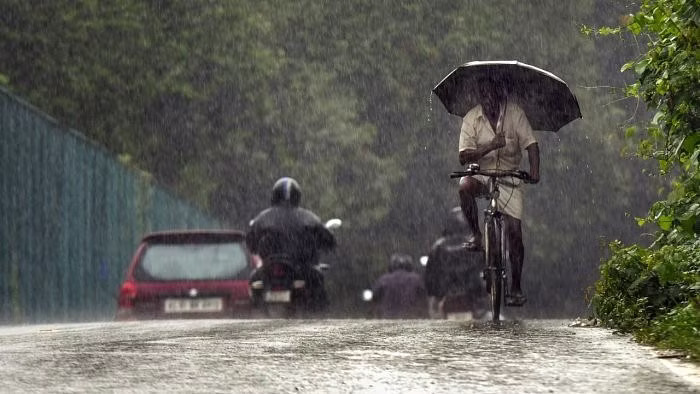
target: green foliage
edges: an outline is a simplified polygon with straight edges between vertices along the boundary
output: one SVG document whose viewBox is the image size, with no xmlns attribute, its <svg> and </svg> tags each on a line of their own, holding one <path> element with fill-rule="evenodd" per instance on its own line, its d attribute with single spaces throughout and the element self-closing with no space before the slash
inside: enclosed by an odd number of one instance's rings
<svg viewBox="0 0 700 394">
<path fill-rule="evenodd" d="M 633 332 L 641 341 L 669 348 L 686 350 L 695 357 L 699 357 L 700 327 L 700 239 L 675 245 L 665 245 L 655 250 L 640 247 L 636 245 L 625 247 L 619 242 L 611 243 L 612 256 L 601 267 L 601 278 L 596 284 L 596 292 L 592 300 L 597 314 L 604 324 L 624 332 Z"/>
<path fill-rule="evenodd" d="M 649 219 L 657 223 L 666 234 L 676 231 L 691 234 L 696 233 L 696 224 L 700 219 L 698 208 L 700 189 L 700 175 L 698 168 L 700 149 L 700 85 L 700 60 L 697 55 L 697 49 L 700 45 L 700 29 L 698 25 L 699 5 L 695 1 L 674 0 L 656 1 L 648 0 L 643 3 L 640 12 L 627 18 L 627 29 L 637 36 L 643 32 L 651 35 L 648 51 L 638 58 L 625 64 L 621 71 L 634 70 L 639 79 L 628 89 L 628 94 L 642 99 L 656 112 L 640 142 L 638 152 L 643 157 L 657 160 L 661 174 L 674 173 L 671 192 L 666 200 L 657 202 L 649 212 Z"/>
<path fill-rule="evenodd" d="M 691 357 L 700 361 L 700 308 L 699 303 L 696 299 L 694 302 L 681 303 L 674 308 L 668 313 L 653 321 L 648 327 L 640 329 L 636 336 L 641 342 L 655 344 L 661 347 L 669 349 L 684 349 Z"/>
<path fill-rule="evenodd" d="M 665 245 L 657 249 L 644 248 L 637 245 L 625 247 L 618 241 L 609 244 L 613 255 L 601 267 L 601 278 L 596 284 L 596 293 L 593 299 L 598 315 L 607 325 L 627 331 L 648 327 L 652 320 L 668 313 L 679 305 L 700 301 L 697 294 L 700 287 L 700 239 L 675 245 Z"/>
<path fill-rule="evenodd" d="M 647 34 L 649 39 L 648 51 L 622 67 L 622 71 L 633 70 L 637 75 L 637 81 L 626 90 L 628 95 L 642 100 L 656 112 L 639 139 L 637 152 L 641 157 L 656 160 L 660 173 L 671 179 L 670 190 L 666 198 L 654 203 L 645 218 L 638 218 L 639 224 L 652 223 L 658 224 L 657 239 L 651 247 L 645 248 L 636 245 L 625 247 L 619 242 L 610 244 L 612 255 L 601 267 L 601 278 L 596 284 L 594 303 L 596 311 L 606 325 L 622 330 L 634 332 L 640 340 L 666 347 L 684 349 L 696 357 L 700 356 L 700 206 L 700 173 L 698 169 L 700 150 L 699 114 L 700 102 L 700 58 L 696 55 L 700 42 L 700 5 L 697 1 L 674 0 L 645 0 L 639 12 L 625 19 L 627 30 L 636 35 Z M 631 137 L 638 134 L 636 129 L 628 128 L 627 135 Z"/>
</svg>

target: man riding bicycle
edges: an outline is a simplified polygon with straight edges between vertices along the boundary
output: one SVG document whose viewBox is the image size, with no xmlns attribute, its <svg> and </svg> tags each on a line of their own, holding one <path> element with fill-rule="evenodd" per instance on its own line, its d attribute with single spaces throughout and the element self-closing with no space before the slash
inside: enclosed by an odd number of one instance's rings
<svg viewBox="0 0 700 394">
<path fill-rule="evenodd" d="M 515 103 L 507 99 L 503 85 L 498 81 L 488 80 L 479 84 L 480 104 L 470 110 L 463 119 L 459 142 L 459 158 L 460 164 L 478 163 L 481 169 L 519 170 L 523 149 L 528 151 L 530 183 L 537 183 L 539 179 L 539 150 L 529 122 L 523 110 Z M 513 178 L 512 182 L 499 183 L 500 191 L 498 205 L 504 217 L 512 270 L 512 277 L 510 295 L 506 300 L 507 304 L 517 306 L 523 305 L 526 301 L 521 286 L 521 278 L 524 254 L 521 225 L 523 198 L 523 190 L 518 185 L 519 181 Z M 482 235 L 479 227 L 477 206 L 475 198 L 485 196 L 488 192 L 486 177 L 480 175 L 461 177 L 459 191 L 461 209 L 472 230 L 472 235 L 466 240 L 467 246 L 477 249 L 482 247 Z"/>
</svg>

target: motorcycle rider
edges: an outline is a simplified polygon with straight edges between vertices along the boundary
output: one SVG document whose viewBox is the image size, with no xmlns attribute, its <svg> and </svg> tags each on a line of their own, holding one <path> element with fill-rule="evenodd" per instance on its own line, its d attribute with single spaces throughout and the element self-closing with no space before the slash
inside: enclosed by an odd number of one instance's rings
<svg viewBox="0 0 700 394">
<path fill-rule="evenodd" d="M 484 263 L 483 252 L 468 248 L 464 241 L 465 237 L 473 236 L 471 228 L 467 223 L 459 206 L 451 210 L 445 222 L 441 237 L 437 239 L 431 248 L 425 268 L 425 285 L 429 299 L 429 308 L 431 317 L 445 318 L 445 312 L 442 307 L 446 297 L 450 295 L 457 295 L 462 299 L 460 305 L 475 314 L 481 310 L 480 302 L 484 299 L 486 292 L 480 276 Z"/>
<path fill-rule="evenodd" d="M 250 228 L 246 236 L 246 244 L 251 252 L 260 256 L 264 262 L 272 256 L 281 255 L 288 258 L 306 282 L 307 289 L 311 291 L 312 309 L 325 309 L 328 305 L 323 276 L 319 270 L 313 267 L 318 264 L 320 251 L 329 251 L 335 248 L 336 241 L 333 235 L 313 212 L 300 207 L 301 191 L 297 181 L 289 177 L 282 177 L 275 182 L 272 189 L 271 206 L 260 213 L 250 222 Z M 251 282 L 257 279 L 259 269 L 251 276 Z"/>
</svg>

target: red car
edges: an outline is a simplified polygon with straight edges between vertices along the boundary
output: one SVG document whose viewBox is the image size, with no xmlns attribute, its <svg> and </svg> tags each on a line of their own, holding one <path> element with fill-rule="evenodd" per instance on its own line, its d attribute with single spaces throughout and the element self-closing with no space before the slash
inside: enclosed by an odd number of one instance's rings
<svg viewBox="0 0 700 394">
<path fill-rule="evenodd" d="M 118 295 L 117 320 L 192 318 L 228 318 L 249 317 L 251 312 L 248 279 L 253 267 L 253 258 L 245 246 L 244 233 L 233 230 L 184 230 L 148 234 L 142 240 L 136 251 Z"/>
</svg>

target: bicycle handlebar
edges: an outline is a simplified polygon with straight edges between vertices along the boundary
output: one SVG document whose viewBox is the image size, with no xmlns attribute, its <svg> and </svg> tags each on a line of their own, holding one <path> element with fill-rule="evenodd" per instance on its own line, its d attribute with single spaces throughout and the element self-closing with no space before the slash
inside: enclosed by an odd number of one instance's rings
<svg viewBox="0 0 700 394">
<path fill-rule="evenodd" d="M 515 177 L 521 179 L 527 183 L 530 179 L 530 175 L 526 171 L 518 170 L 483 169 L 475 168 L 469 168 L 462 171 L 454 171 L 450 174 L 450 178 L 460 178 L 464 176 L 482 175 L 490 177 L 498 178 L 509 177 Z"/>
</svg>

